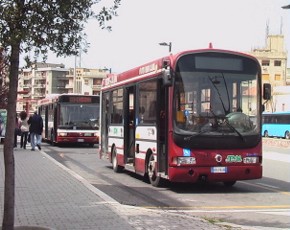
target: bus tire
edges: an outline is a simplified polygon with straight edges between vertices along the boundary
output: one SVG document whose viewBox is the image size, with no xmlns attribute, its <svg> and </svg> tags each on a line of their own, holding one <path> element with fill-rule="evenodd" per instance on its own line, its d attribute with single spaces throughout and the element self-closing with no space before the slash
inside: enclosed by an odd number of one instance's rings
<svg viewBox="0 0 290 230">
<path fill-rule="evenodd" d="M 269 137 L 268 131 L 266 129 L 264 132 L 264 137 Z"/>
<path fill-rule="evenodd" d="M 226 187 L 231 187 L 237 182 L 235 181 L 225 181 L 227 182 L 223 182 Z"/>
<path fill-rule="evenodd" d="M 148 158 L 146 166 L 147 174 L 149 181 L 152 186 L 157 187 L 161 186 L 162 182 L 162 178 L 159 176 L 157 176 L 156 166 L 154 157 L 153 153 L 150 153 L 149 158 Z"/>
<path fill-rule="evenodd" d="M 284 138 L 286 139 L 290 139 L 290 135 L 289 131 L 286 131 L 285 134 Z"/>
<path fill-rule="evenodd" d="M 118 165 L 117 154 L 116 149 L 117 148 L 113 147 L 112 154 L 112 165 L 114 172 L 119 173 L 123 170 L 123 167 L 122 167 Z"/>
</svg>

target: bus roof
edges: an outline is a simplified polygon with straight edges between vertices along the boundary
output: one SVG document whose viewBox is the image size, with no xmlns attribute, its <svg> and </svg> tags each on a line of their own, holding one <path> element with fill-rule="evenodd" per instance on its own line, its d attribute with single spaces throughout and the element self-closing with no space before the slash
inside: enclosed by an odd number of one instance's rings
<svg viewBox="0 0 290 230">
<path fill-rule="evenodd" d="M 171 54 L 139 66 L 124 72 L 117 74 L 108 74 L 106 78 L 103 79 L 102 84 L 102 89 L 119 86 L 130 82 L 134 82 L 138 81 L 142 79 L 151 78 L 159 75 L 162 71 L 164 61 L 168 62 L 170 67 L 174 68 L 178 59 L 182 56 L 189 54 L 202 53 L 225 53 L 230 54 L 247 57 L 252 59 L 258 62 L 255 57 L 248 54 L 234 51 L 219 49 L 207 48 L 205 49 L 187 50 L 175 54 Z"/>
<path fill-rule="evenodd" d="M 49 94 L 44 98 L 38 101 L 38 106 L 44 105 L 56 102 L 58 101 L 59 97 L 64 96 L 73 96 L 90 97 L 100 97 L 97 95 L 86 95 L 74 93 L 70 93 L 66 94 Z"/>
</svg>

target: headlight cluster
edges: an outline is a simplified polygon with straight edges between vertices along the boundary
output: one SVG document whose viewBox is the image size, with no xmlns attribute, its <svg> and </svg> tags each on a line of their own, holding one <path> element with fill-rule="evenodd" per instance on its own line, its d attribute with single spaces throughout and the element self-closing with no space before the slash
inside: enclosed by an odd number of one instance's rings
<svg viewBox="0 0 290 230">
<path fill-rule="evenodd" d="M 189 165 L 196 164 L 196 158 L 194 157 L 176 157 L 173 161 L 173 163 L 179 166 L 182 165 Z"/>
<path fill-rule="evenodd" d="M 68 135 L 67 134 L 66 132 L 61 132 L 59 133 L 58 134 L 58 135 L 63 137 Z"/>
<path fill-rule="evenodd" d="M 243 158 L 243 163 L 248 164 L 254 164 L 259 162 L 259 157 L 255 156 L 251 157 L 247 157 Z"/>
</svg>

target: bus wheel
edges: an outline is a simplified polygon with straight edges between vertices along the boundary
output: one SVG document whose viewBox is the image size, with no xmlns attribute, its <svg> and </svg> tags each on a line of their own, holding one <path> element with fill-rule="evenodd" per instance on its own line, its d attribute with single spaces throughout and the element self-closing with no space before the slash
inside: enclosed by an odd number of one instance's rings
<svg viewBox="0 0 290 230">
<path fill-rule="evenodd" d="M 290 139 L 290 135 L 289 131 L 286 131 L 285 134 L 285 139 Z"/>
<path fill-rule="evenodd" d="M 152 186 L 153 185 L 154 187 L 158 187 L 162 184 L 161 183 L 162 178 L 159 176 L 157 176 L 155 160 L 154 159 L 154 155 L 152 154 L 150 154 L 147 164 L 147 170 L 148 178 Z"/>
<path fill-rule="evenodd" d="M 266 129 L 264 132 L 264 137 L 268 137 L 268 131 Z"/>
<path fill-rule="evenodd" d="M 237 181 L 226 181 L 228 182 L 223 182 L 226 187 L 230 187 L 234 185 L 236 182 Z"/>
<path fill-rule="evenodd" d="M 118 173 L 122 171 L 123 168 L 122 167 L 118 165 L 117 156 L 116 148 L 114 146 L 112 153 L 112 165 L 114 172 Z"/>
</svg>

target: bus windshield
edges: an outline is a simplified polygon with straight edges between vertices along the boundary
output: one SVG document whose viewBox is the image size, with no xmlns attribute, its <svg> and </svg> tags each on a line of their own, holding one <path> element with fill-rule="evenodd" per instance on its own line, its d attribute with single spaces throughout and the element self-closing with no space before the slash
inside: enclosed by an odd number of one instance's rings
<svg viewBox="0 0 290 230">
<path fill-rule="evenodd" d="M 260 134 L 260 121 L 256 118 L 259 111 L 259 96 L 257 79 L 258 69 L 244 69 L 247 64 L 243 63 L 243 58 L 237 59 L 221 59 L 215 58 L 212 63 L 208 60 L 198 62 L 196 57 L 191 56 L 191 62 L 188 61 L 190 58 L 186 57 L 183 61 L 182 57 L 177 65 L 174 89 L 174 104 L 173 108 L 175 112 L 175 131 L 182 135 L 186 135 L 191 139 L 202 136 L 218 136 L 226 138 L 233 135 L 239 137 L 242 141 L 245 136 Z"/>
<path fill-rule="evenodd" d="M 95 104 L 69 104 L 64 103 L 60 104 L 60 121 L 58 126 L 59 128 L 72 129 L 87 129 L 98 130 L 99 128 L 99 108 L 100 107 Z"/>
</svg>

